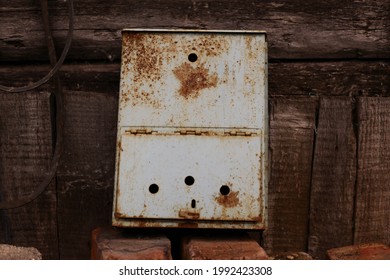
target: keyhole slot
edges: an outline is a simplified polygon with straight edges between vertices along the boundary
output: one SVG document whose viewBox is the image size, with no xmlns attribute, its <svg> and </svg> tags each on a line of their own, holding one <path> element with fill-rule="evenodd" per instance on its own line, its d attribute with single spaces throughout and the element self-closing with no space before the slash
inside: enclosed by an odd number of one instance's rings
<svg viewBox="0 0 390 280">
<path fill-rule="evenodd" d="M 192 199 L 191 203 L 191 207 L 194 208 L 196 208 L 196 200 L 194 199 Z"/>
</svg>

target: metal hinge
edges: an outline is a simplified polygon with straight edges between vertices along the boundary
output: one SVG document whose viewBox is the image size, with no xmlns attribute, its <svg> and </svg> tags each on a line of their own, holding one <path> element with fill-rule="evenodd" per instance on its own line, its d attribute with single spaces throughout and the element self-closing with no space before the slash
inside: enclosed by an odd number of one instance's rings
<svg viewBox="0 0 390 280">
<path fill-rule="evenodd" d="M 241 131 L 231 130 L 229 131 L 225 131 L 224 135 L 235 136 L 249 136 L 256 135 L 256 133 L 252 131 Z"/>
<path fill-rule="evenodd" d="M 184 130 L 179 130 L 175 131 L 176 134 L 185 135 L 221 135 L 217 132 L 219 131 L 202 130 L 188 129 L 182 129 Z M 250 131 L 230 130 L 226 130 L 222 133 L 225 135 L 230 136 L 253 136 L 258 134 L 254 131 Z"/>
<path fill-rule="evenodd" d="M 174 132 L 181 135 L 201 135 L 203 132 L 200 130 L 195 130 L 191 129 L 193 130 L 179 130 Z"/>
<path fill-rule="evenodd" d="M 126 130 L 127 133 L 134 134 L 151 134 L 155 132 L 150 129 L 132 129 L 130 130 Z"/>
</svg>

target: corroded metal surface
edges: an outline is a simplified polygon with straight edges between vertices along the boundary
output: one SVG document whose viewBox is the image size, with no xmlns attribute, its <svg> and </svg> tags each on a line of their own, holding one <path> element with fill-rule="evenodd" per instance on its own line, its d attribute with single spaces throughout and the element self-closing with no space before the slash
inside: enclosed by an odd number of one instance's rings
<svg viewBox="0 0 390 280">
<path fill-rule="evenodd" d="M 267 63 L 265 34 L 260 32 L 172 31 L 150 30 L 129 30 L 123 32 L 122 62 L 118 124 L 117 158 L 113 222 L 114 226 L 164 227 L 246 228 L 264 228 L 266 224 L 267 144 L 268 125 L 267 110 Z"/>
<path fill-rule="evenodd" d="M 259 185 L 258 181 L 260 166 L 259 153 L 261 143 L 259 137 L 228 136 L 167 135 L 123 134 L 121 146 L 124 151 L 132 151 L 127 153 L 122 153 L 120 160 L 118 184 L 120 193 L 117 198 L 116 213 L 131 218 L 153 218 L 157 219 L 182 218 L 209 220 L 214 219 L 252 221 L 257 219 L 260 211 L 260 205 L 257 199 L 260 195 Z M 226 189 L 226 195 L 220 192 L 224 185 Z M 186 182 L 186 178 L 193 178 L 190 183 Z M 195 206 L 191 201 L 195 200 Z"/>
<path fill-rule="evenodd" d="M 120 124 L 125 125 L 130 121 L 131 126 L 186 127 L 263 128 L 263 118 L 266 108 L 264 96 L 266 85 L 266 44 L 264 34 L 216 33 L 150 32 L 123 32 L 123 43 L 120 93 L 119 120 Z"/>
</svg>

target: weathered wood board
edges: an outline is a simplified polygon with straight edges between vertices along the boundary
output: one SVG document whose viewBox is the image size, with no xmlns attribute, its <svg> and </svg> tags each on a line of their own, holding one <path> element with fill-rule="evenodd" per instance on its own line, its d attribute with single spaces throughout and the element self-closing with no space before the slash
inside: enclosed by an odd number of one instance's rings
<svg viewBox="0 0 390 280">
<path fill-rule="evenodd" d="M 320 95 L 345 96 L 390 96 L 390 61 L 383 60 L 381 61 L 348 61 L 320 62 L 272 62 L 268 64 L 269 80 L 269 96 L 295 95 L 314 96 Z M 65 89 L 76 91 L 99 92 L 111 94 L 119 93 L 120 63 L 105 64 L 101 63 L 97 64 L 85 63 L 83 64 L 66 64 L 61 69 L 61 78 Z M 45 65 L 34 66 L 8 65 L 0 68 L 0 80 L 9 85 L 20 86 L 39 79 L 51 69 Z"/>
<path fill-rule="evenodd" d="M 368 97 L 358 99 L 357 107 L 358 121 L 359 125 L 358 130 L 358 160 L 357 179 L 354 240 L 355 244 L 374 242 L 388 244 L 390 243 L 390 155 L 390 98 L 382 98 Z"/>
<path fill-rule="evenodd" d="M 269 149 L 270 165 L 270 180 L 268 190 L 268 228 L 264 233 L 264 246 L 268 253 L 273 253 L 289 251 L 307 251 L 309 203 L 310 205 L 310 191 L 312 164 L 312 158 L 314 139 L 317 98 L 289 98 L 281 97 L 272 99 L 270 103 L 270 145 Z"/>
<path fill-rule="evenodd" d="M 50 165 L 53 150 L 52 141 L 52 131 L 50 109 L 50 93 L 36 91 L 27 93 L 18 94 L 0 93 L 0 190 L 3 201 L 17 199 L 29 195 L 37 187 Z M 55 179 L 40 196 L 32 202 L 16 209 L 4 210 L 0 227 L 0 243 L 5 242 L 4 235 L 8 228 L 9 235 L 8 241 L 15 245 L 24 246 L 34 246 L 41 252 L 44 259 L 58 259 L 57 214 L 56 186 Z M 5 223 L 4 218 L 8 216 L 8 218 Z"/>
<path fill-rule="evenodd" d="M 380 61 L 329 61 L 315 62 L 311 61 L 289 62 L 274 62 L 269 64 L 269 92 L 270 96 L 285 95 L 304 95 L 308 96 L 312 95 L 341 96 L 390 96 L 390 61 L 384 60 Z"/>
<path fill-rule="evenodd" d="M 353 105 L 353 99 L 349 97 L 323 97 L 320 100 L 318 121 L 313 159 L 313 166 L 311 188 L 310 221 L 308 251 L 312 256 L 321 259 L 326 258 L 326 251 L 329 249 L 349 245 L 353 243 L 353 227 L 354 203 L 356 172 L 356 136 L 354 132 Z"/>
<path fill-rule="evenodd" d="M 167 0 L 160 1 L 144 0 L 129 1 L 121 0 L 109 1 L 86 0 L 82 1 L 74 1 L 76 22 L 73 42 L 68 59 L 77 60 L 99 60 L 112 61 L 120 59 L 121 33 L 122 28 L 157 28 L 174 29 L 178 28 L 203 29 L 233 29 L 244 30 L 251 29 L 268 31 L 269 53 L 271 59 L 330 58 L 390 58 L 389 14 L 390 2 L 370 0 L 366 1 L 318 1 L 303 2 L 298 0 L 288 1 L 267 0 L 263 1 L 236 0 L 232 1 L 222 0 L 213 1 Z M 0 21 L 0 59 L 4 61 L 25 61 L 48 60 L 41 19 L 39 4 L 31 0 L 15 0 L 2 3 Z M 57 49 L 61 50 L 64 45 L 68 27 L 67 3 L 59 1 L 49 2 L 51 20 Z"/>
<path fill-rule="evenodd" d="M 59 246 L 62 259 L 88 259 L 90 255 L 90 240 L 91 232 L 95 227 L 111 225 L 112 200 L 114 180 L 115 150 L 117 107 L 117 95 L 112 93 L 85 92 L 65 91 L 64 102 L 66 114 L 64 133 L 64 151 L 57 174 L 58 186 L 58 212 Z"/>
</svg>

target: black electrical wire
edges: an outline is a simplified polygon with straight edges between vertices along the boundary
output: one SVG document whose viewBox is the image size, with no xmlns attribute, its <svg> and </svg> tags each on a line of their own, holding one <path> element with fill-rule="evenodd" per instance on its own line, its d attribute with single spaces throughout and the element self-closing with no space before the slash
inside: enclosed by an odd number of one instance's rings
<svg viewBox="0 0 390 280">
<path fill-rule="evenodd" d="M 46 82 L 54 76 L 55 78 L 55 91 L 56 113 L 56 134 L 57 134 L 53 157 L 51 161 L 49 170 L 45 175 L 44 179 L 40 183 L 36 189 L 28 196 L 8 201 L 0 201 L 0 209 L 9 209 L 21 207 L 37 198 L 47 187 L 55 176 L 59 161 L 62 151 L 63 141 L 64 107 L 63 109 L 62 92 L 62 88 L 59 76 L 58 71 L 61 66 L 70 47 L 73 35 L 74 21 L 73 0 L 68 0 L 69 18 L 69 29 L 66 44 L 59 60 L 57 62 L 57 58 L 49 24 L 49 20 L 47 0 L 41 0 L 42 17 L 44 25 L 46 42 L 47 42 L 48 49 L 50 60 L 52 67 L 51 71 L 42 79 L 30 86 L 14 88 L 5 87 L 1 86 L 0 89 L 9 92 L 24 92 L 35 88 Z"/>
<path fill-rule="evenodd" d="M 68 4 L 69 18 L 69 27 L 66 42 L 64 48 L 60 57 L 56 63 L 49 72 L 46 76 L 30 85 L 26 86 L 18 87 L 8 87 L 0 84 L 0 90 L 13 93 L 18 93 L 28 91 L 36 88 L 40 86 L 50 80 L 61 67 L 65 59 L 70 48 L 73 36 L 74 24 L 74 17 L 73 0 L 67 0 Z"/>
</svg>

